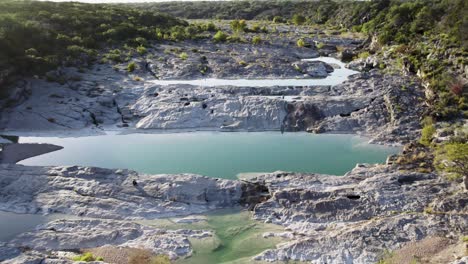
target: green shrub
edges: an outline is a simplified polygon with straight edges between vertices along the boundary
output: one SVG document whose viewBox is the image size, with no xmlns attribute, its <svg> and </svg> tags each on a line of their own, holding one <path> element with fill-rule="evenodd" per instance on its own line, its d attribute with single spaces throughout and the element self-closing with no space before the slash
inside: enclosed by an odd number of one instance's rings
<svg viewBox="0 0 468 264">
<path fill-rule="evenodd" d="M 202 29 L 205 31 L 213 32 L 218 30 L 217 29 L 217 28 L 213 22 L 209 22 L 207 23 L 202 25 Z"/>
<path fill-rule="evenodd" d="M 178 26 L 180 25 L 176 26 L 175 26 L 170 29 L 170 39 L 174 41 L 180 41 L 185 39 L 191 36 L 187 36 L 185 29 L 183 26 Z"/>
<path fill-rule="evenodd" d="M 272 21 L 274 22 L 272 23 L 283 23 L 286 21 L 280 16 L 275 16 Z"/>
<path fill-rule="evenodd" d="M 298 40 L 296 44 L 297 44 L 298 47 L 305 47 L 307 44 L 304 39 L 302 39 L 302 38 Z"/>
<path fill-rule="evenodd" d="M 370 53 L 366 51 L 365 52 L 361 52 L 358 56 L 358 58 L 363 59 L 367 59 L 370 55 Z"/>
<path fill-rule="evenodd" d="M 304 24 L 306 20 L 304 16 L 298 14 L 294 14 L 292 18 L 292 22 L 296 25 L 300 25 Z"/>
<path fill-rule="evenodd" d="M 257 32 L 257 33 L 261 31 L 261 27 L 260 25 L 256 23 L 257 24 L 255 24 L 248 30 L 251 32 Z"/>
<path fill-rule="evenodd" d="M 218 31 L 214 36 L 213 38 L 215 42 L 222 42 L 226 41 L 228 36 L 224 32 L 220 31 Z"/>
<path fill-rule="evenodd" d="M 104 56 L 105 59 L 114 61 L 115 62 L 122 62 L 122 54 L 120 50 L 118 49 L 113 49 L 115 50 L 111 50 L 106 54 Z"/>
<path fill-rule="evenodd" d="M 97 257 L 93 256 L 93 254 L 89 252 L 88 252 L 74 258 L 71 260 L 76 261 L 90 262 L 93 261 L 103 261 L 103 258 L 101 257 Z"/>
<path fill-rule="evenodd" d="M 259 36 L 254 36 L 252 39 L 252 43 L 255 45 L 257 45 L 261 43 L 262 41 L 261 37 Z"/>
<path fill-rule="evenodd" d="M 234 32 L 238 34 L 241 33 L 245 32 L 247 29 L 247 25 L 245 20 L 233 20 L 230 24 L 231 28 Z"/>
<path fill-rule="evenodd" d="M 147 51 L 147 49 L 143 46 L 138 46 L 136 50 L 137 50 L 137 51 L 140 55 L 144 55 Z"/>
<path fill-rule="evenodd" d="M 421 132 L 421 134 L 420 143 L 426 146 L 429 146 L 432 142 L 433 136 L 436 131 L 432 118 L 428 117 L 423 121 L 423 128 Z"/>
<path fill-rule="evenodd" d="M 449 173 L 449 179 L 457 179 L 462 177 L 468 175 L 468 143 L 456 142 L 452 142 L 450 143 L 446 143 L 438 147 L 435 152 L 434 165 L 438 170 L 443 171 Z"/>
<path fill-rule="evenodd" d="M 187 60 L 188 58 L 188 54 L 184 52 L 183 52 L 179 54 L 179 58 L 181 58 L 183 60 Z"/>
<path fill-rule="evenodd" d="M 318 49 L 322 49 L 325 45 L 326 44 L 322 42 L 318 42 L 316 45 L 317 50 Z"/>
<path fill-rule="evenodd" d="M 128 72 L 132 72 L 136 69 L 136 65 L 135 62 L 131 61 L 133 62 L 130 62 L 127 66 L 127 70 Z"/>
<path fill-rule="evenodd" d="M 89 51 L 85 48 L 77 45 L 70 45 L 72 46 L 68 46 L 67 49 L 68 54 L 70 54 L 72 56 L 76 57 L 82 54 L 88 54 Z"/>
</svg>

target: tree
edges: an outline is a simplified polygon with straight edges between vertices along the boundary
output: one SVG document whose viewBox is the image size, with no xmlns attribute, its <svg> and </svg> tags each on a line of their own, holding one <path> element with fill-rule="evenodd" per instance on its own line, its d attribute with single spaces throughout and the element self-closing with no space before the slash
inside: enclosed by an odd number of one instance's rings
<svg viewBox="0 0 468 264">
<path fill-rule="evenodd" d="M 436 168 L 442 171 L 448 172 L 454 176 L 453 178 L 468 177 L 468 143 L 462 143 L 456 142 L 454 143 L 447 143 L 441 146 L 436 150 L 435 155 L 434 164 Z"/>
<path fill-rule="evenodd" d="M 433 136 L 436 131 L 432 118 L 428 117 L 426 117 L 423 121 L 423 128 L 421 132 L 421 134 L 420 143 L 426 146 L 428 146 L 431 144 L 433 137 Z"/>
</svg>

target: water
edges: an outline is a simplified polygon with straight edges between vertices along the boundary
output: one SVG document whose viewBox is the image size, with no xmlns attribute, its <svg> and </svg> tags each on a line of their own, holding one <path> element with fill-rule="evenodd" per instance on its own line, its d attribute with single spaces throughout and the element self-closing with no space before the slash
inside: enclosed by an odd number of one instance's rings
<svg viewBox="0 0 468 264">
<path fill-rule="evenodd" d="M 66 216 L 58 214 L 47 215 L 31 214 L 18 214 L 4 211 L 0 211 L 0 242 L 7 242 L 13 238 L 17 235 L 25 232 L 34 230 L 37 225 L 44 224 L 48 222 L 56 219 L 71 218 L 70 216 Z"/>
<path fill-rule="evenodd" d="M 240 173 L 284 171 L 309 172 L 338 175 L 342 175 L 354 167 L 358 163 L 379 163 L 384 161 L 388 155 L 398 152 L 399 148 L 367 144 L 366 139 L 353 135 L 310 134 L 305 133 L 253 132 L 238 132 L 234 133 L 218 132 L 187 132 L 181 133 L 111 135 L 70 138 L 46 137 L 22 137 L 18 140 L 22 143 L 49 143 L 63 146 L 65 149 L 21 161 L 25 165 L 73 165 L 94 166 L 110 168 L 129 168 L 140 172 L 153 174 L 164 173 L 194 173 L 214 177 L 233 179 Z"/>
<path fill-rule="evenodd" d="M 249 212 L 238 209 L 224 209 L 208 213 L 205 219 L 191 224 L 183 224 L 175 223 L 172 219 L 168 219 L 147 221 L 141 221 L 140 223 L 166 229 L 184 229 L 207 230 L 214 230 L 215 236 L 202 239 L 190 239 L 194 253 L 190 258 L 178 260 L 175 264 L 196 264 L 219 263 L 251 263 L 251 257 L 256 255 L 267 249 L 271 248 L 280 242 L 285 241 L 281 238 L 263 238 L 264 232 L 284 232 L 282 227 L 272 224 L 267 224 L 253 220 L 250 216 Z"/>
<path fill-rule="evenodd" d="M 345 68 L 345 64 L 339 60 L 329 57 L 318 57 L 320 58 L 308 59 L 304 59 L 304 61 L 321 61 L 338 66 L 328 77 L 320 79 L 214 79 L 210 78 L 206 79 L 188 80 L 155 80 L 147 81 L 159 85 L 182 84 L 187 84 L 206 87 L 225 86 L 227 85 L 241 87 L 261 87 L 284 86 L 301 86 L 324 85 L 335 85 L 340 84 L 346 80 L 351 75 L 358 73 L 359 72 Z"/>
</svg>

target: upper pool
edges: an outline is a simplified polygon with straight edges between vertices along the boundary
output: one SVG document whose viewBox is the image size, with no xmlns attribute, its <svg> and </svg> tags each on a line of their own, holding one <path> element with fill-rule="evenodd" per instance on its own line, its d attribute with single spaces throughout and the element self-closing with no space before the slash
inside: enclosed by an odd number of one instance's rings
<svg viewBox="0 0 468 264">
<path fill-rule="evenodd" d="M 319 58 L 307 59 L 303 59 L 303 61 L 321 61 L 333 65 L 335 69 L 325 78 L 285 79 L 217 79 L 211 78 L 192 80 L 151 80 L 150 82 L 158 85 L 187 84 L 207 87 L 226 86 L 249 87 L 261 87 L 284 86 L 302 86 L 325 85 L 337 85 L 342 83 L 348 79 L 348 77 L 359 72 L 346 68 L 346 64 L 337 59 L 330 57 L 317 57 Z"/>
<path fill-rule="evenodd" d="M 30 165 L 73 165 L 94 166 L 110 168 L 127 168 L 141 172 L 154 174 L 165 173 L 194 173 L 214 177 L 233 179 L 239 174 L 257 172 L 272 172 L 278 170 L 300 172 L 311 172 L 338 175 L 342 175 L 354 167 L 358 163 L 383 163 L 388 155 L 398 152 L 399 148 L 368 144 L 366 139 L 353 135 L 339 135 L 323 134 L 319 135 L 303 133 L 255 132 L 238 132 L 234 133 L 218 132 L 188 132 L 181 133 L 110 135 L 69 138 L 47 137 L 20 137 L 20 143 L 50 143 L 63 146 L 64 149 L 22 161 L 21 164 Z"/>
</svg>

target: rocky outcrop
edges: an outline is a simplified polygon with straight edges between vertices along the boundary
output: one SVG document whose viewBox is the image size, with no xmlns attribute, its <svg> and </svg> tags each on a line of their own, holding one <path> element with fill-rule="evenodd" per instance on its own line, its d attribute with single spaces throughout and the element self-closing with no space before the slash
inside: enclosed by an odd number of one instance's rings
<svg viewBox="0 0 468 264">
<path fill-rule="evenodd" d="M 324 78 L 328 76 L 328 74 L 334 71 L 333 67 L 325 63 L 318 61 L 301 61 L 299 62 L 293 63 L 294 68 L 299 72 L 306 74 L 313 78 Z"/>
<path fill-rule="evenodd" d="M 202 129 L 235 131 L 244 130 L 254 131 L 275 130 L 351 133 L 359 133 L 374 137 L 374 142 L 385 143 L 406 142 L 417 137 L 419 132 L 419 117 L 424 107 L 419 99 L 422 95 L 417 82 L 406 77 L 387 75 L 382 75 L 375 71 L 355 76 L 341 85 L 331 86 L 285 87 L 233 87 L 227 86 L 205 87 L 178 84 L 170 85 L 155 85 L 151 81 L 137 82 L 128 79 L 112 70 L 102 69 L 94 75 L 87 75 L 84 81 L 70 82 L 64 86 L 40 81 L 34 82 L 32 97 L 21 105 L 5 111 L 5 118 L 0 120 L 0 125 L 8 130 L 69 131 L 93 127 L 95 132 L 110 127 L 133 127 L 139 129 Z M 74 70 L 68 74 L 76 74 Z"/>
<path fill-rule="evenodd" d="M 279 245 L 276 249 L 268 250 L 256 257 L 257 260 L 270 261 L 306 261 L 314 263 L 374 263 L 381 257 L 385 250 L 393 250 L 399 248 L 409 241 L 417 241 L 429 236 L 439 235 L 450 236 L 466 232 L 468 225 L 466 217 L 468 207 L 465 201 L 468 193 L 449 183 L 442 180 L 435 174 L 400 172 L 389 166 L 369 166 L 361 165 L 343 177 L 289 173 L 274 173 L 256 177 L 255 181 L 264 183 L 269 189 L 271 198 L 254 208 L 254 217 L 259 220 L 283 225 L 295 235 L 293 241 Z M 447 207 L 436 214 L 428 214 L 425 209 L 445 198 L 451 191 L 457 191 L 456 202 L 463 205 L 456 207 Z"/>
<path fill-rule="evenodd" d="M 149 67 L 139 67 L 142 71 L 149 68 L 152 74 L 159 79 L 201 79 L 206 78 L 235 79 L 242 78 L 246 79 L 279 78 L 325 78 L 333 69 L 325 64 L 317 63 L 304 63 L 309 65 L 303 68 L 308 71 L 298 71 L 295 64 L 305 64 L 299 60 L 306 58 L 315 58 L 320 55 L 314 48 L 301 48 L 289 45 L 285 46 L 281 45 L 254 45 L 246 43 L 214 43 L 210 40 L 198 40 L 196 41 L 186 41 L 183 43 L 172 43 L 169 45 L 161 45 L 155 46 L 150 52 L 159 56 L 152 58 L 147 58 L 145 62 Z M 185 59 L 180 56 L 182 52 L 188 55 Z"/>
<path fill-rule="evenodd" d="M 84 217 L 94 217 L 106 219 L 151 219 L 200 213 L 213 209 L 238 205 L 242 194 L 242 184 L 239 182 L 212 178 L 189 174 L 169 175 L 147 175 L 125 170 L 115 170 L 87 167 L 34 167 L 0 164 L 0 191 L 2 195 L 0 199 L 0 210 L 21 213 L 61 213 Z"/>
<path fill-rule="evenodd" d="M 198 230 L 171 230 L 159 229 L 141 225 L 136 223 L 94 219 L 92 220 L 57 220 L 37 227 L 35 231 L 24 233 L 9 242 L 7 246 L 14 248 L 26 248 L 38 252 L 77 251 L 81 249 L 96 248 L 106 245 L 111 245 L 126 248 L 137 248 L 150 250 L 155 255 L 166 255 L 173 259 L 189 257 L 192 253 L 192 249 L 188 238 L 193 238 L 198 239 L 212 236 L 213 235 L 210 231 Z"/>
<path fill-rule="evenodd" d="M 34 231 L 21 234 L 7 244 L 0 245 L 0 252 L 9 252 L 7 263 L 45 263 L 68 263 L 60 254 L 64 251 L 71 252 L 85 248 L 97 248 L 107 245 L 125 248 L 143 248 L 158 254 L 170 255 L 172 259 L 191 256 L 192 249 L 188 239 L 210 237 L 214 235 L 211 231 L 166 230 L 138 224 L 131 221 L 198 213 L 211 209 L 239 205 L 249 205 L 255 219 L 284 226 L 287 232 L 267 233 L 264 237 L 283 237 L 289 240 L 254 257 L 258 261 L 305 261 L 313 263 L 372 263 L 377 261 L 386 250 L 395 250 L 428 237 L 445 237 L 456 239 L 467 231 L 468 193 L 461 187 L 439 178 L 436 174 L 398 171 L 396 166 L 378 165 L 360 165 L 342 177 L 324 175 L 280 172 L 252 175 L 241 181 L 222 180 L 187 174 L 177 175 L 144 175 L 129 171 L 79 167 L 29 167 L 3 164 L 0 171 L 0 209 L 20 213 L 64 213 L 70 215 L 70 219 L 56 220 L 40 226 Z M 191 217 L 177 221 L 193 221 Z M 19 248 L 28 248 L 24 253 Z"/>
<path fill-rule="evenodd" d="M 420 122 L 419 118 L 426 109 L 420 99 L 423 95 L 417 81 L 399 76 L 383 75 L 374 71 L 368 74 L 361 74 L 342 84 L 332 87 L 328 97 L 321 100 L 310 99 L 300 103 L 299 108 L 304 104 L 313 105 L 319 110 L 316 114 L 298 118 L 305 121 L 308 116 L 310 122 L 303 125 L 308 130 L 319 133 L 328 132 L 347 132 L 360 133 L 371 136 L 374 143 L 407 143 L 419 137 Z M 312 116 L 320 116 L 323 118 L 309 118 Z M 296 106 L 291 108 L 295 109 L 289 113 L 295 113 Z"/>
</svg>

